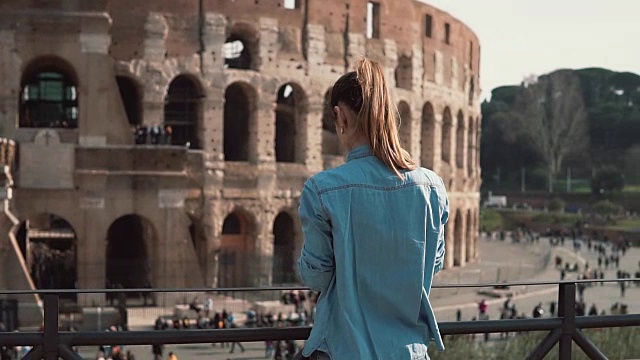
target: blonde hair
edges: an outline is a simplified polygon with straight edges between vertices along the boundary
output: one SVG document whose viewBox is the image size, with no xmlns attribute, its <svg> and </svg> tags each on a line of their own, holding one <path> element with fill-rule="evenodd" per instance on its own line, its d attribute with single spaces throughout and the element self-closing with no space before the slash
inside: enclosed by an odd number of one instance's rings
<svg viewBox="0 0 640 360">
<path fill-rule="evenodd" d="M 341 101 L 356 112 L 356 130 L 367 137 L 375 156 L 380 159 L 384 164 L 398 176 L 401 177 L 400 170 L 412 170 L 416 168 L 416 164 L 408 152 L 401 147 L 398 131 L 398 111 L 390 95 L 383 69 L 378 62 L 367 59 L 362 59 L 356 62 L 356 70 L 342 76 L 334 85 L 331 96 L 331 106 L 337 106 Z"/>
</svg>

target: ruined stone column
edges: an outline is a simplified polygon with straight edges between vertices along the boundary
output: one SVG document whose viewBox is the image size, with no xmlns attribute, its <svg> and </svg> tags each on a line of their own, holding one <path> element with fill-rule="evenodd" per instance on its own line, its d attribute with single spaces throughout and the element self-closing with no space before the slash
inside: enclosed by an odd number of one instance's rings
<svg viewBox="0 0 640 360">
<path fill-rule="evenodd" d="M 75 229 L 78 242 L 77 253 L 78 288 L 104 289 L 106 285 L 106 274 L 107 234 L 111 219 L 105 215 L 105 205 L 106 200 L 103 196 L 107 180 L 106 176 L 99 177 L 94 176 L 90 179 L 85 179 L 85 183 L 90 189 L 78 199 L 80 208 L 82 212 L 80 228 Z M 79 303 L 86 306 L 105 305 L 105 293 L 96 293 L 94 294 L 82 294 L 78 296 Z"/>
<path fill-rule="evenodd" d="M 255 263 L 251 271 L 252 277 L 251 281 L 254 286 L 270 286 L 272 282 L 274 248 L 273 221 L 275 218 L 275 210 L 265 207 L 261 214 L 257 217 L 258 221 L 256 225 L 255 259 Z"/>
<path fill-rule="evenodd" d="M 323 100 L 322 96 L 321 98 L 315 98 L 309 102 L 306 126 L 304 129 L 305 132 L 306 142 L 304 161 L 308 169 L 313 173 L 322 171 L 323 167 L 322 144 L 322 132 Z M 318 102 L 319 99 L 322 102 Z"/>
<path fill-rule="evenodd" d="M 447 269 L 454 267 L 455 242 L 455 221 L 457 221 L 454 208 L 451 207 L 448 221 L 445 228 L 445 251 L 444 268 Z"/>
<path fill-rule="evenodd" d="M 459 249 L 455 249 L 456 253 L 459 254 L 459 266 L 464 266 L 467 261 L 467 256 L 466 249 L 468 241 L 467 234 L 466 230 L 468 225 L 468 221 L 466 211 L 462 211 L 460 214 L 460 218 L 455 220 L 461 222 L 459 226 L 460 230 L 460 234 L 456 233 L 456 237 L 460 237 L 461 238 L 458 242 Z"/>
<path fill-rule="evenodd" d="M 442 170 L 442 127 L 443 126 L 442 119 L 442 115 L 440 111 L 436 112 L 435 113 L 436 109 L 434 109 L 434 121 L 433 134 L 432 139 L 433 143 L 430 143 L 432 151 L 430 155 L 432 158 L 433 169 L 439 176 L 443 177 Z"/>
<path fill-rule="evenodd" d="M 18 99 L 21 89 L 20 78 L 21 74 L 19 70 L 21 67 L 21 62 L 16 51 L 15 32 L 7 30 L 0 30 L 0 77 L 3 81 L 3 85 L 0 89 L 0 135 L 8 137 L 13 136 L 14 131 L 17 126 L 18 118 Z"/>
</svg>

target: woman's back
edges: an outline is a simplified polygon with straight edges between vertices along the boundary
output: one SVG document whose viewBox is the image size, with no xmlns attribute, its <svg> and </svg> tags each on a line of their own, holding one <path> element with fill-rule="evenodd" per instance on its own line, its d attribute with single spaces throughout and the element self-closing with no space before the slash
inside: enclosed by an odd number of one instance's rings
<svg viewBox="0 0 640 360">
<path fill-rule="evenodd" d="M 304 283 L 322 294 L 318 300 L 314 326 L 303 352 L 306 357 L 314 352 L 327 353 L 334 359 L 427 359 L 427 344 L 432 338 L 442 351 L 443 345 L 428 297 L 434 273 L 441 269 L 444 255 L 444 225 L 448 218 L 448 200 L 443 182 L 434 172 L 417 167 L 410 154 L 402 148 L 399 138 L 397 110 L 392 100 L 382 66 L 374 61 L 363 59 L 355 63 L 355 70 L 340 77 L 332 87 L 330 103 L 335 122 L 337 136 L 342 148 L 349 152 L 346 165 L 315 175 L 305 183 L 300 202 L 300 214 L 305 240 L 299 263 L 300 274 Z"/>
<path fill-rule="evenodd" d="M 316 175 L 307 182 L 301 201 L 301 217 L 305 231 L 305 245 L 300 261 L 300 272 L 304 282 L 322 295 L 318 303 L 317 320 L 305 350 L 305 355 L 316 349 L 329 353 L 333 359 L 426 359 L 426 345 L 432 337 L 441 348 L 441 342 L 433 312 L 427 298 L 433 276 L 441 267 L 444 254 L 443 225 L 448 217 L 448 200 L 442 180 L 434 173 L 422 168 L 404 172 L 401 179 L 373 154 L 370 147 L 366 145 L 351 150 L 345 165 Z"/>
</svg>

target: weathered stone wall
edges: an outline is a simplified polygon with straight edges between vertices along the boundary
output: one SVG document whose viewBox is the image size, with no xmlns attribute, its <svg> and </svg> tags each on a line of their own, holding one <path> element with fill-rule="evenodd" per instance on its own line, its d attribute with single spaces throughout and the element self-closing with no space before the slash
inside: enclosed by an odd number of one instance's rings
<svg viewBox="0 0 640 360">
<path fill-rule="evenodd" d="M 413 0 L 380 0 L 380 39 L 366 38 L 367 1 L 310 0 L 298 2 L 298 9 L 285 9 L 281 0 L 133 1 L 63 1 L 51 2 L 6 0 L 0 6 L 0 132 L 22 144 L 32 144 L 39 129 L 17 128 L 18 102 L 24 75 L 48 61 L 68 70 L 77 83 L 79 106 L 78 129 L 57 129 L 61 144 L 73 144 L 76 149 L 71 188 L 43 190 L 18 186 L 12 208 L 21 221 L 42 213 L 58 214 L 72 224 L 77 236 L 78 285 L 87 289 L 105 286 L 106 234 L 111 224 L 122 215 L 136 214 L 152 223 L 156 237 L 148 242 L 153 287 L 216 285 L 226 264 L 221 264 L 223 225 L 229 213 L 242 214 L 242 232 L 248 236 L 249 261 L 232 265 L 251 269 L 247 285 L 271 285 L 274 262 L 274 219 L 283 211 L 294 218 L 294 240 L 288 249 L 298 255 L 303 242 L 297 217 L 298 200 L 305 178 L 341 161 L 328 149 L 323 149 L 322 117 L 325 95 L 334 80 L 365 55 L 383 63 L 397 101 L 405 103 L 401 131 L 404 145 L 412 155 L 444 177 L 451 199 L 451 216 L 447 230 L 447 268 L 476 258 L 480 173 L 478 150 L 480 122 L 479 85 L 479 41 L 470 29 L 447 13 Z M 175 77 L 186 75 L 199 89 L 197 134 L 201 150 L 147 145 L 135 146 L 115 77 L 126 76 L 138 85 L 142 126 L 163 125 L 166 92 Z M 224 146 L 225 140 L 225 91 L 231 84 L 240 84 L 250 104 L 247 161 L 225 161 Z M 294 111 L 296 162 L 276 162 L 277 111 Z M 240 36 L 252 57 L 249 70 L 225 68 L 224 43 L 231 35 Z M 293 109 L 277 103 L 278 92 L 289 83 L 297 99 Z M 426 35 L 425 15 L 432 15 L 431 37 Z M 39 161 L 57 161 L 53 150 Z M 451 124 L 443 125 L 443 113 L 451 113 Z M 450 139 L 443 139 L 443 126 L 450 126 Z M 449 43 L 445 42 L 444 25 L 450 25 Z M 401 87 L 394 80 L 399 67 Z M 100 300 L 100 296 L 84 298 L 86 302 Z"/>
</svg>

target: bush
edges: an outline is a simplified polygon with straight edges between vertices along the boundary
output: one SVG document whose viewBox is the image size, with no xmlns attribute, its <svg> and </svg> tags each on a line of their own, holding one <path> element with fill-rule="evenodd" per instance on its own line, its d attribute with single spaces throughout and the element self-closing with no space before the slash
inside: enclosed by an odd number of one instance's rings
<svg viewBox="0 0 640 360">
<path fill-rule="evenodd" d="M 624 208 L 620 205 L 614 203 L 608 200 L 601 200 L 603 201 L 598 201 L 591 205 L 591 210 L 595 213 L 599 215 L 605 216 L 610 215 L 618 215 L 624 213 Z"/>
<path fill-rule="evenodd" d="M 446 351 L 440 353 L 435 349 L 435 345 L 431 344 L 428 349 L 430 358 L 436 360 L 440 359 L 457 360 L 470 360 L 481 359 L 485 360 L 502 359 L 526 359 L 530 354 L 540 343 L 548 333 L 544 332 L 528 332 L 517 336 L 511 336 L 508 340 L 492 341 L 486 343 L 483 341 L 471 340 L 469 336 L 462 335 L 448 336 L 445 342 Z M 624 327 L 622 328 L 588 329 L 584 329 L 583 333 L 610 359 L 623 359 L 636 358 L 640 351 L 640 327 Z M 575 343 L 572 346 L 573 354 L 572 358 L 578 360 L 589 359 Z M 559 345 L 556 345 L 544 359 L 551 359 L 558 358 Z M 491 333 L 491 338 L 495 340 L 499 335 Z M 481 339 L 484 335 L 478 333 L 477 338 Z"/>
<path fill-rule="evenodd" d="M 616 191 L 620 191 L 624 189 L 625 183 L 624 175 L 621 171 L 617 169 L 612 167 L 607 167 L 609 168 L 604 168 L 597 171 L 591 180 L 591 187 L 592 193 L 597 194 L 608 192 Z"/>
<path fill-rule="evenodd" d="M 549 211 L 556 212 L 564 212 L 566 204 L 565 203 L 562 199 L 558 198 L 554 198 L 547 203 L 547 207 Z"/>
<path fill-rule="evenodd" d="M 504 229 L 504 224 L 502 215 L 498 211 L 490 209 L 482 208 L 480 211 L 480 227 L 481 231 L 498 231 Z"/>
</svg>

